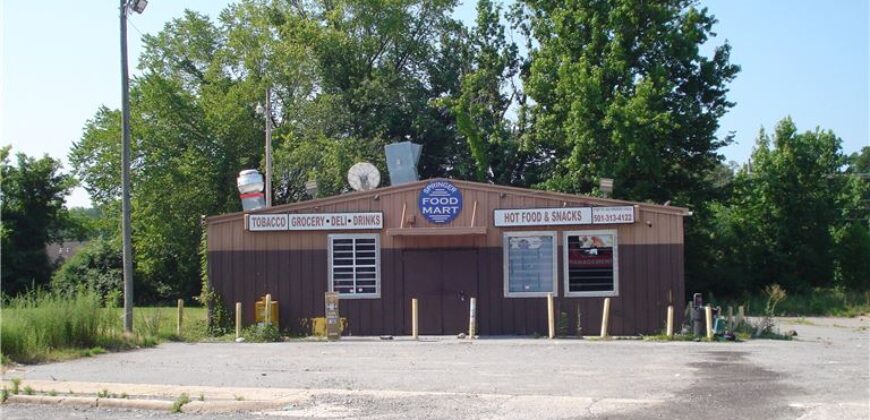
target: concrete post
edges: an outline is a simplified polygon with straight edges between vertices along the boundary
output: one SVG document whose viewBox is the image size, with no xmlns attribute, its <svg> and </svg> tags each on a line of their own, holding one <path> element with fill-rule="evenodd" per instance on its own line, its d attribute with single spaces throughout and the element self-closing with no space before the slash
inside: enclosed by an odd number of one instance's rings
<svg viewBox="0 0 870 420">
<path fill-rule="evenodd" d="M 555 336 L 554 311 L 554 299 L 552 293 L 548 293 L 547 296 L 548 320 L 548 338 L 552 340 Z"/>
<path fill-rule="evenodd" d="M 611 298 L 605 298 L 603 308 L 602 321 L 600 337 L 605 339 L 608 335 L 609 315 L 611 302 Z"/>
<path fill-rule="evenodd" d="M 412 311 L 412 338 L 416 340 L 418 339 L 418 299 L 413 297 L 411 301 Z"/>
<path fill-rule="evenodd" d="M 271 306 L 272 302 L 271 295 L 266 293 L 265 298 L 264 318 L 264 322 L 267 326 L 272 324 L 271 319 Z"/>
<path fill-rule="evenodd" d="M 235 307 L 235 335 L 237 339 L 241 337 L 242 311 L 242 306 L 241 302 L 236 302 Z"/>
<path fill-rule="evenodd" d="M 712 340 L 714 335 L 713 324 L 712 308 L 709 304 L 705 308 L 705 317 L 706 323 L 707 339 Z"/>
<path fill-rule="evenodd" d="M 666 335 L 671 338 L 674 336 L 673 326 L 674 318 L 674 309 L 673 305 L 668 305 L 667 310 L 667 318 L 666 331 Z"/>
<path fill-rule="evenodd" d="M 472 297 L 470 298 L 469 317 L 469 331 L 468 338 L 473 339 L 476 334 L 476 298 Z"/>
</svg>

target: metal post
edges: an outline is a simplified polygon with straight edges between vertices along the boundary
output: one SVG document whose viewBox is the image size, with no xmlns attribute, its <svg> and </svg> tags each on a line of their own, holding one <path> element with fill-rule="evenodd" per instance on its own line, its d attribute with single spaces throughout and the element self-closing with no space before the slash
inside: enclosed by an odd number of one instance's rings
<svg viewBox="0 0 870 420">
<path fill-rule="evenodd" d="M 469 333 L 468 338 L 473 339 L 476 333 L 476 298 L 470 298 L 469 317 Z"/>
<path fill-rule="evenodd" d="M 183 299 L 178 299 L 177 302 L 177 336 L 181 337 L 182 335 L 183 312 L 183 309 L 184 303 Z"/>
<path fill-rule="evenodd" d="M 265 193 L 266 207 L 272 207 L 272 133 L 271 94 L 271 89 L 267 88 L 266 92 L 265 111 L 266 122 L 265 129 L 266 143 L 265 147 L 266 161 L 266 166 L 265 170 L 266 174 L 265 187 Z"/>
<path fill-rule="evenodd" d="M 133 269 L 131 235 L 130 171 L 130 131 L 129 122 L 130 118 L 129 101 L 129 83 L 127 49 L 127 0 L 120 0 L 120 26 L 122 93 L 122 169 L 121 173 L 122 183 L 122 226 L 123 248 L 122 254 L 123 262 L 124 294 L 124 331 L 131 334 L 133 330 Z"/>
</svg>

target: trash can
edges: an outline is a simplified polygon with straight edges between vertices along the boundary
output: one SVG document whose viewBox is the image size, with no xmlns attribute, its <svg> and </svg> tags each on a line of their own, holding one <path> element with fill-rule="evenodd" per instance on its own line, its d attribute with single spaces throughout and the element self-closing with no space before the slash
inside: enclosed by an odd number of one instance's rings
<svg viewBox="0 0 870 420">
<path fill-rule="evenodd" d="M 255 323 L 261 323 L 265 322 L 265 296 L 255 303 Z M 272 325 L 273 325 L 277 328 L 279 325 L 279 306 L 278 301 L 272 299 L 271 304 L 271 312 L 270 316 Z"/>
</svg>

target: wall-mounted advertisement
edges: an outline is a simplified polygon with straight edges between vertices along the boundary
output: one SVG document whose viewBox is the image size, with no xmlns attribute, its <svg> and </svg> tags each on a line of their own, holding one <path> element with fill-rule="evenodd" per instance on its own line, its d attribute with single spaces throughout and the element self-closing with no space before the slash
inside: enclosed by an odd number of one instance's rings
<svg viewBox="0 0 870 420">
<path fill-rule="evenodd" d="M 546 226 L 573 225 L 606 224 L 629 224 L 635 222 L 635 206 L 618 206 L 616 207 L 571 207 L 516 209 L 495 209 L 494 214 L 494 226 L 499 227 Z"/>
</svg>

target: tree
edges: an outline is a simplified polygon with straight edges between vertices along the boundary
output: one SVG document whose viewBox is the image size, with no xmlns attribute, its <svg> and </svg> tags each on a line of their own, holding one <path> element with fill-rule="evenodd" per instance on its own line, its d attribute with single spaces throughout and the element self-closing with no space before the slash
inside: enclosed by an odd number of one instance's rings
<svg viewBox="0 0 870 420">
<path fill-rule="evenodd" d="M 841 285 L 863 291 L 867 286 L 867 262 L 870 255 L 867 237 L 867 228 L 850 220 L 867 188 L 866 183 L 844 171 L 845 156 L 841 150 L 841 141 L 833 132 L 820 129 L 799 133 L 792 120 L 787 117 L 777 125 L 772 137 L 761 130 L 750 163 L 739 170 L 734 181 L 732 196 L 723 204 L 714 206 L 711 217 L 711 241 L 719 244 L 720 254 L 707 261 L 711 288 L 720 293 L 734 295 L 746 291 L 757 291 L 767 284 L 778 283 L 788 290 L 807 293 L 814 288 Z"/>
<path fill-rule="evenodd" d="M 10 147 L 0 148 L 0 181 L 2 181 L 2 225 L 0 229 L 2 240 L 2 292 L 7 295 L 15 295 L 31 287 L 40 287 L 48 284 L 52 267 L 45 250 L 46 244 L 59 239 L 64 226 L 65 214 L 64 201 L 76 182 L 72 177 L 61 172 L 62 167 L 60 162 L 47 156 L 37 159 L 18 153 L 15 166 L 9 163 Z"/>
<path fill-rule="evenodd" d="M 715 48 L 711 58 L 700 55 L 700 46 L 709 40 L 716 20 L 705 8 L 697 9 L 695 0 L 672 0 L 653 2 L 638 2 L 631 0 L 585 0 L 570 2 L 525 0 L 531 33 L 538 45 L 531 53 L 531 66 L 526 85 L 529 96 L 536 102 L 533 111 L 535 138 L 549 149 L 552 157 L 547 163 L 552 175 L 544 184 L 545 188 L 569 192 L 589 193 L 595 191 L 599 178 L 615 178 L 614 196 L 634 200 L 668 201 L 684 205 L 702 203 L 709 188 L 703 177 L 722 160 L 717 150 L 729 140 L 717 138 L 718 120 L 733 104 L 726 99 L 727 86 L 740 69 L 729 62 L 730 47 L 727 43 Z"/>
</svg>

